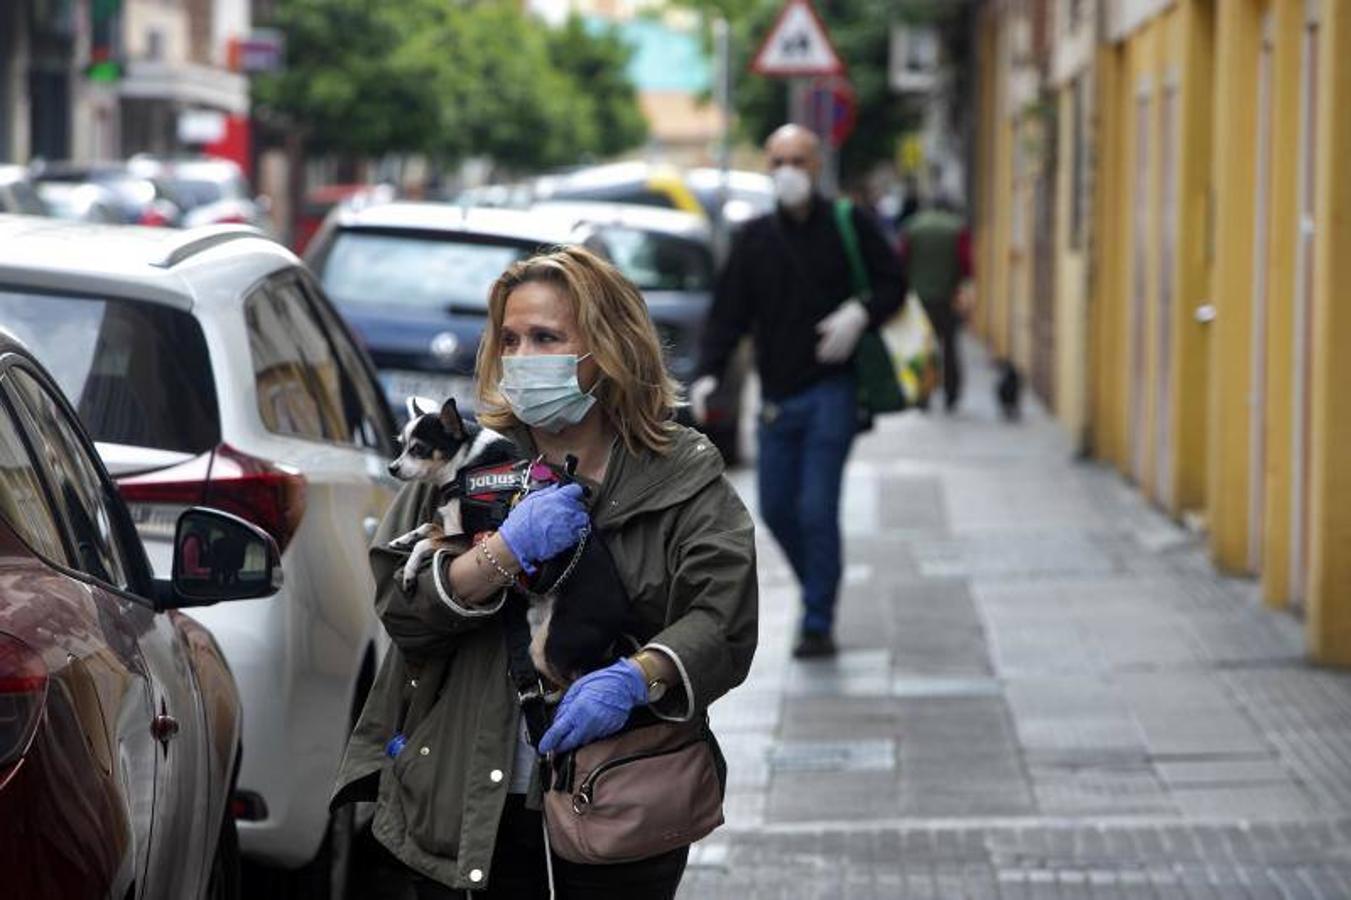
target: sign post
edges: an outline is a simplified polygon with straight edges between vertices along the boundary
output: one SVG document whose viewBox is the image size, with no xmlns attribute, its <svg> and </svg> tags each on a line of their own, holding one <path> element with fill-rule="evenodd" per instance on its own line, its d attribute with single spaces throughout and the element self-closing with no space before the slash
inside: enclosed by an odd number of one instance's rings
<svg viewBox="0 0 1351 900">
<path fill-rule="evenodd" d="M 829 38 L 827 29 L 809 0 L 789 0 L 782 9 L 753 59 L 751 71 L 762 76 L 789 79 L 788 120 L 812 129 L 823 141 L 822 187 L 828 193 L 833 193 L 838 182 L 833 124 L 823 127 L 817 96 L 809 79 L 832 78 L 843 81 L 845 67 Z"/>
</svg>

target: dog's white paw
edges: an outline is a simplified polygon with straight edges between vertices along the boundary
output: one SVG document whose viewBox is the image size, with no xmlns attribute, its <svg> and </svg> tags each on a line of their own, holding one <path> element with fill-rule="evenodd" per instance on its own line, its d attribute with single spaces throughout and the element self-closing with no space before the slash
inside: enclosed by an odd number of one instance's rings
<svg viewBox="0 0 1351 900">
<path fill-rule="evenodd" d="M 417 528 L 391 541 L 388 547 L 398 550 L 407 549 L 422 540 L 431 537 L 439 537 L 443 535 L 440 526 L 434 523 L 425 523 Z"/>
</svg>

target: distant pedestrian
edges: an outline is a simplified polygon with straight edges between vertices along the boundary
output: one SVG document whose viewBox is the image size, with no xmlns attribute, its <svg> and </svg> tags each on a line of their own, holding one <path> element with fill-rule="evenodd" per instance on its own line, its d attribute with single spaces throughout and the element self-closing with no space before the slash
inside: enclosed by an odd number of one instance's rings
<svg viewBox="0 0 1351 900">
<path fill-rule="evenodd" d="M 943 362 L 943 380 L 945 407 L 951 413 L 959 403 L 962 387 L 962 368 L 959 353 L 959 332 L 965 313 L 960 299 L 973 271 L 970 232 L 950 201 L 941 197 L 907 219 L 901 232 L 900 251 L 909 285 L 919 297 L 939 338 Z"/>
<path fill-rule="evenodd" d="M 850 358 L 864 329 L 884 323 L 898 309 L 906 289 L 898 258 L 869 215 L 855 208 L 851 216 L 872 291 L 866 296 L 856 296 L 846 251 L 831 203 L 815 190 L 821 157 L 816 136 L 797 125 L 784 125 L 764 145 L 777 196 L 777 209 L 749 222 L 740 231 L 720 279 L 702 347 L 699 378 L 690 386 L 690 399 L 696 419 L 703 419 L 705 406 L 739 340 L 748 332 L 753 335 L 763 400 L 758 429 L 758 482 L 761 514 L 788 559 L 801 586 L 804 610 L 793 654 L 801 658 L 834 654 L 834 611 L 843 570 L 839 509 L 844 467 L 858 426 L 856 385 Z"/>
</svg>

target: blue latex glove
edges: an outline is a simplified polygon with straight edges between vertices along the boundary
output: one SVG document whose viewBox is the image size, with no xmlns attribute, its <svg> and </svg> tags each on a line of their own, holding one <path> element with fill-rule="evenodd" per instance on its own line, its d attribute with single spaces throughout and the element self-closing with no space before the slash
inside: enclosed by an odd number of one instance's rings
<svg viewBox="0 0 1351 900">
<path fill-rule="evenodd" d="M 647 702 L 647 687 L 642 674 L 634 663 L 622 659 L 607 667 L 587 674 L 570 686 L 559 705 L 551 726 L 541 739 L 538 749 L 540 753 L 565 752 L 615 733 L 623 726 L 632 708 Z"/>
<path fill-rule="evenodd" d="M 509 514 L 497 531 L 528 575 L 534 573 L 536 564 L 553 557 L 578 543 L 589 522 L 588 513 L 582 501 L 583 487 L 575 482 L 560 486 L 554 485 L 528 494 Z"/>
</svg>

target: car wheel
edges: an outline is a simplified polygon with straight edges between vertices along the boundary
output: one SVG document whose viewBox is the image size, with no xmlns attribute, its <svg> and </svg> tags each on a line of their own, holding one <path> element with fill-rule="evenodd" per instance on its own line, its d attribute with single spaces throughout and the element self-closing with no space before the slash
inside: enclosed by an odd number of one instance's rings
<svg viewBox="0 0 1351 900">
<path fill-rule="evenodd" d="M 288 896 L 310 900 L 346 900 L 351 875 L 355 830 L 355 804 L 346 804 L 330 814 L 327 830 L 318 854 L 308 864 L 292 873 L 292 884 Z"/>
<path fill-rule="evenodd" d="M 234 818 L 227 812 L 220 831 L 210 873 L 206 897 L 210 900 L 236 900 L 240 897 L 241 875 L 238 836 Z"/>
</svg>

